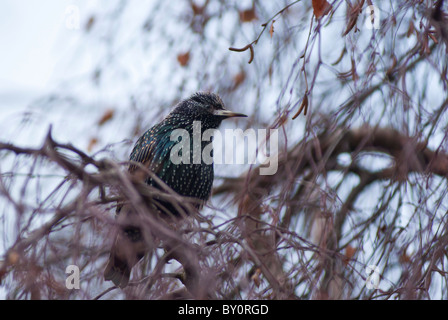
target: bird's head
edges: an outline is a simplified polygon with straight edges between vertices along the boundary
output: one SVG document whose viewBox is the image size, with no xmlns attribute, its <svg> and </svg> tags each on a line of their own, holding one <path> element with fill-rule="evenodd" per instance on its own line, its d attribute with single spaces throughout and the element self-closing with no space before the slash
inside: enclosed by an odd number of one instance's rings
<svg viewBox="0 0 448 320">
<path fill-rule="evenodd" d="M 237 117 L 247 117 L 246 115 L 225 109 L 224 104 L 220 97 L 217 94 L 208 92 L 197 92 L 188 98 L 180 102 L 177 108 L 172 112 L 178 117 L 182 116 L 183 120 L 188 119 L 190 124 L 194 121 L 202 121 L 203 129 L 216 128 L 220 125 L 221 121 L 228 118 Z"/>
<path fill-rule="evenodd" d="M 199 107 L 204 109 L 210 114 L 215 117 L 219 118 L 222 120 L 226 118 L 235 117 L 247 117 L 247 115 L 241 113 L 237 113 L 226 109 L 222 100 L 217 94 L 208 92 L 197 92 L 191 96 L 188 100 L 189 100 L 193 103 L 195 107 Z"/>
</svg>

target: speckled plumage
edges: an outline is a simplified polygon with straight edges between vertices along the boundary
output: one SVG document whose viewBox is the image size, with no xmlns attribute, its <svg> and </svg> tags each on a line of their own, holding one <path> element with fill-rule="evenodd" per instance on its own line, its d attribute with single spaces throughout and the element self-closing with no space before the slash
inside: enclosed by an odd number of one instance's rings
<svg viewBox="0 0 448 320">
<path fill-rule="evenodd" d="M 170 114 L 163 120 L 144 133 L 137 141 L 131 153 L 129 170 L 130 174 L 137 174 L 140 167 L 132 162 L 140 163 L 146 166 L 171 188 L 180 195 L 198 200 L 198 207 L 210 197 L 214 177 L 213 164 L 207 164 L 203 161 L 198 164 L 193 163 L 193 121 L 201 121 L 201 133 L 208 129 L 217 129 L 223 120 L 229 117 L 242 117 L 246 115 L 231 112 L 224 109 L 224 105 L 220 97 L 216 94 L 199 92 L 178 103 Z M 122 287 L 126 286 L 129 280 L 130 270 L 135 263 L 143 256 L 142 238 L 138 227 L 133 226 L 124 228 L 120 241 L 118 237 L 111 251 L 111 256 L 105 272 L 105 280 L 111 280 L 118 286 Z M 170 160 L 171 149 L 178 143 L 169 139 L 174 129 L 186 129 L 190 135 L 191 152 L 189 164 L 175 164 Z M 174 217 L 179 215 L 170 203 L 161 203 Z M 142 175 L 145 182 L 150 185 L 160 187 L 150 176 Z M 201 144 L 201 149 L 211 142 L 204 140 Z M 137 246 L 140 247 L 130 254 L 125 252 L 133 249 Z M 130 248 L 123 248 L 122 243 L 126 243 Z M 120 213 L 120 205 L 116 213 Z"/>
<path fill-rule="evenodd" d="M 207 200 L 210 195 L 214 177 L 213 165 L 203 163 L 194 165 L 191 152 L 190 164 L 173 164 L 170 160 L 170 153 L 172 148 L 177 142 L 170 140 L 170 135 L 174 129 L 186 129 L 190 134 L 190 138 L 193 134 L 193 121 L 201 121 L 201 130 L 202 132 L 208 129 L 216 129 L 224 118 L 215 116 L 209 112 L 212 109 L 224 109 L 223 103 L 218 95 L 210 93 L 197 93 L 188 99 L 181 101 L 171 113 L 162 121 L 144 133 L 136 143 L 130 156 L 130 160 L 136 162 L 145 163 L 149 162 L 149 169 L 154 172 L 170 187 L 179 194 L 184 196 L 196 198 L 203 201 Z M 146 182 L 152 185 L 157 186 L 155 182 L 149 177 Z M 129 169 L 131 173 L 137 169 L 136 165 L 131 165 Z M 202 149 L 203 147 L 210 142 L 203 142 Z M 189 143 L 193 144 L 192 137 Z"/>
</svg>

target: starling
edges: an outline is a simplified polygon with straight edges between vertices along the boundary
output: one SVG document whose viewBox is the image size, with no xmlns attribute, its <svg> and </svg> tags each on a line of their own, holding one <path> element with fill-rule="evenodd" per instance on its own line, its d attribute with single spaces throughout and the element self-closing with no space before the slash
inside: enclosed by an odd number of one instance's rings
<svg viewBox="0 0 448 320">
<path fill-rule="evenodd" d="M 130 155 L 129 173 L 156 188 L 163 189 L 154 179 L 142 170 L 134 163 L 140 163 L 152 172 L 174 191 L 182 196 L 193 198 L 198 209 L 210 197 L 214 176 L 213 163 L 205 163 L 203 159 L 195 162 L 193 158 L 193 139 L 194 123 L 200 122 L 200 134 L 209 129 L 217 129 L 224 119 L 232 117 L 246 117 L 246 115 L 226 110 L 220 97 L 213 93 L 198 92 L 178 103 L 172 112 L 163 120 L 144 133 L 137 141 Z M 137 222 L 131 222 L 130 215 L 121 204 L 117 206 L 117 219 L 122 226 L 112 247 L 109 260 L 104 273 L 105 280 L 111 280 L 116 285 L 123 288 L 128 284 L 132 267 L 140 260 L 149 249 Z M 179 142 L 171 140 L 171 135 L 175 129 L 184 129 L 190 135 L 190 163 L 174 163 L 170 157 L 172 148 Z M 158 207 L 160 212 L 174 216 L 180 216 L 172 204 L 161 202 Z M 201 142 L 201 156 L 203 148 L 211 142 Z"/>
</svg>

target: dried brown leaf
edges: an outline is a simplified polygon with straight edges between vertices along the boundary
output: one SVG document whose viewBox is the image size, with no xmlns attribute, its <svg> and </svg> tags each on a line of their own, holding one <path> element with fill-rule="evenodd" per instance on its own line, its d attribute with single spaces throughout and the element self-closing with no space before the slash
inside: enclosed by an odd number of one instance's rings
<svg viewBox="0 0 448 320">
<path fill-rule="evenodd" d="M 96 19 L 95 21 L 95 16 L 91 15 L 93 16 L 90 16 L 85 25 L 85 31 L 88 32 L 90 31 L 95 23 Z"/>
<path fill-rule="evenodd" d="M 261 283 L 260 274 L 261 276 L 261 269 L 259 268 L 257 268 L 254 273 L 251 277 L 251 279 L 254 283 L 257 286 L 255 287 L 259 287 Z"/>
<path fill-rule="evenodd" d="M 332 8 L 331 4 L 329 3 L 325 0 L 312 0 L 312 3 L 314 14 L 317 17 L 315 18 L 319 18 L 329 13 Z"/>
<path fill-rule="evenodd" d="M 273 36 L 274 30 L 274 24 L 275 20 L 273 20 L 270 27 L 269 32 L 269 33 L 272 39 Z"/>
<path fill-rule="evenodd" d="M 347 13 L 347 15 L 349 19 L 346 29 L 343 34 L 343 36 L 347 35 L 356 25 L 359 15 L 361 14 L 363 5 L 365 0 L 361 0 L 360 2 L 353 7 Z M 356 33 L 356 28 L 355 31 Z"/>
<path fill-rule="evenodd" d="M 240 20 L 243 22 L 249 22 L 253 20 L 257 19 L 257 18 L 254 6 L 253 8 L 242 11 L 239 13 L 240 17 Z"/>
<path fill-rule="evenodd" d="M 243 81 L 244 83 L 245 77 L 246 79 L 246 75 L 243 69 L 242 71 L 238 73 L 238 74 L 234 76 L 233 80 L 234 84 L 234 88 L 238 87 Z"/>
<path fill-rule="evenodd" d="M 94 137 L 95 138 L 91 138 L 88 145 L 87 150 L 89 152 L 91 152 L 96 145 L 97 145 L 98 141 L 98 139 Z"/>
<path fill-rule="evenodd" d="M 184 53 L 178 54 L 177 59 L 180 65 L 184 67 L 185 66 L 187 65 L 190 59 L 190 53 L 189 51 Z"/>
<path fill-rule="evenodd" d="M 111 120 L 113 118 L 115 111 L 114 109 L 107 109 L 104 113 L 103 115 L 98 122 L 99 127 L 100 126 Z"/>
<path fill-rule="evenodd" d="M 353 258 L 357 250 L 356 248 L 350 245 L 348 245 L 345 250 L 344 264 L 345 263 L 347 265 L 349 261 Z"/>
</svg>

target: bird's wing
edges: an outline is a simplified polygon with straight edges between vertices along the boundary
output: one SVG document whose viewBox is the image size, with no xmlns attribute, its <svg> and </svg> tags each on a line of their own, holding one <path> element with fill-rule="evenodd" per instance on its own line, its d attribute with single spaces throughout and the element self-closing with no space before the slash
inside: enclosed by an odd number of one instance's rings
<svg viewBox="0 0 448 320">
<path fill-rule="evenodd" d="M 143 167 L 148 169 L 157 174 L 163 169 L 163 166 L 170 162 L 169 158 L 171 149 L 175 142 L 170 140 L 170 135 L 171 131 L 166 128 L 161 124 L 158 124 L 147 131 L 137 140 L 131 153 L 129 158 L 130 162 L 128 170 L 136 181 L 147 182 L 148 178 L 148 171 L 143 169 L 137 163 L 141 163 Z M 119 214 L 122 208 L 123 204 L 119 203 L 116 209 L 116 214 Z"/>
<path fill-rule="evenodd" d="M 144 135 L 142 135 L 136 143 L 130 156 L 130 161 L 141 163 L 147 168 L 157 174 L 164 166 L 169 164 L 170 159 L 169 159 L 172 147 L 177 143 L 169 138 L 172 130 L 157 124 L 156 126 L 147 131 Z M 132 174 L 139 174 L 138 165 L 131 163 L 129 166 L 129 172 Z M 148 176 L 145 173 L 142 178 Z"/>
</svg>

